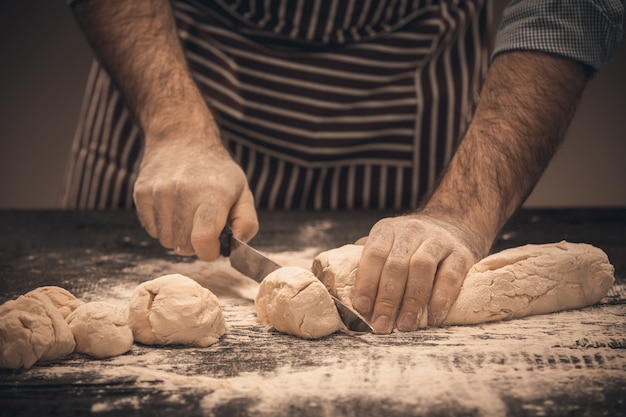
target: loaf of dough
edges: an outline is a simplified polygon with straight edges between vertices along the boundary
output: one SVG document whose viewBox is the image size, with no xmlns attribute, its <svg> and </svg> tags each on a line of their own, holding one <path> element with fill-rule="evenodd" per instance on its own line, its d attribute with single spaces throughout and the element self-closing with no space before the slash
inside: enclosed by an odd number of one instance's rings
<svg viewBox="0 0 626 417">
<path fill-rule="evenodd" d="M 614 269 L 605 253 L 599 248 L 583 243 L 563 243 L 535 244 L 508 249 L 488 256 L 473 266 L 468 273 L 457 298 L 444 321 L 443 325 L 473 324 L 491 321 L 511 319 L 584 307 L 597 303 L 608 292 L 614 281 Z M 327 286 L 328 290 L 346 304 L 351 305 L 350 292 L 354 282 L 362 250 L 361 245 L 347 245 L 318 254 L 314 260 L 312 269 L 317 277 Z"/>
<path fill-rule="evenodd" d="M 69 354 L 74 350 L 75 342 L 71 331 L 60 312 L 44 293 L 33 293 L 28 296 L 23 295 L 14 300 L 7 301 L 0 306 L 0 368 L 6 368 L 17 369 L 22 367 L 29 368 L 37 361 L 56 360 Z"/>
<path fill-rule="evenodd" d="M 320 281 L 315 277 L 311 271 L 299 266 L 291 266 L 278 269 L 265 277 L 260 286 L 255 301 L 259 321 L 281 332 L 308 339 L 320 338 L 340 330 L 344 327 L 334 302 L 328 291 Z"/>
<path fill-rule="evenodd" d="M 111 357 L 123 354 L 130 350 L 134 340 L 132 331 L 128 325 L 124 309 L 112 303 L 95 301 L 83 304 L 73 311 L 66 319 L 76 341 L 75 351 L 99 358 Z"/>
<path fill-rule="evenodd" d="M 529 245 L 508 249 L 488 256 L 473 266 L 467 274 L 460 292 L 447 317 L 443 324 L 472 324 L 500 320 L 504 320 L 585 307 L 596 303 L 604 297 L 614 283 L 614 269 L 605 253 L 600 249 L 588 244 L 562 242 L 557 243 Z"/>
<path fill-rule="evenodd" d="M 136 288 L 129 301 L 127 312 L 128 324 L 132 330 L 135 341 L 145 344 L 181 344 L 205 347 L 217 342 L 226 331 L 225 323 L 221 307 L 217 298 L 213 293 L 190 278 L 180 274 L 167 275 L 142 283 Z"/>
</svg>

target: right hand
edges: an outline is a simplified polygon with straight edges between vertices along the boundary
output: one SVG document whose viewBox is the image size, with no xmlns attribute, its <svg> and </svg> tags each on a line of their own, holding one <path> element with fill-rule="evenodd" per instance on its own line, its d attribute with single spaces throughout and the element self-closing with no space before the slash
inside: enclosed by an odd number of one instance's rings
<svg viewBox="0 0 626 417">
<path fill-rule="evenodd" d="M 219 235 L 229 220 L 234 235 L 244 241 L 248 241 L 257 234 L 259 226 L 253 198 L 244 173 L 220 142 L 216 127 L 208 129 L 199 129 L 195 132 L 188 129 L 171 129 L 155 138 L 146 136 L 146 144 L 133 196 L 141 223 L 150 236 L 157 238 L 164 247 L 173 249 L 180 255 L 196 255 L 201 259 L 209 261 L 218 258 L 220 254 Z"/>
<path fill-rule="evenodd" d="M 440 218 L 418 213 L 382 219 L 373 226 L 368 237 L 360 239 L 357 243 L 365 244 L 351 295 L 353 305 L 358 312 L 370 320 L 376 333 L 389 334 L 395 326 L 402 331 L 417 330 L 425 314 L 429 326 L 438 326 L 442 324 L 457 296 L 467 273 L 471 266 L 487 254 L 489 246 L 489 240 L 464 226 L 461 219 Z"/>
</svg>

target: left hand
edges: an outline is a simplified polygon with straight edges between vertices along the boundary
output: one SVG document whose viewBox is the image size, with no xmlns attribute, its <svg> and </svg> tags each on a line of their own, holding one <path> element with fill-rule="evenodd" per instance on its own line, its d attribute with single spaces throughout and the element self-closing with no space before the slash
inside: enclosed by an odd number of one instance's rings
<svg viewBox="0 0 626 417">
<path fill-rule="evenodd" d="M 352 302 L 355 309 L 369 319 L 376 333 L 389 334 L 396 324 L 399 330 L 408 331 L 416 330 L 423 315 L 428 314 L 428 326 L 441 325 L 458 294 L 466 274 L 471 266 L 487 254 L 488 246 L 481 243 L 483 239 L 458 224 L 419 214 L 382 219 L 373 226 L 367 238 L 357 273 L 352 295 Z"/>
</svg>

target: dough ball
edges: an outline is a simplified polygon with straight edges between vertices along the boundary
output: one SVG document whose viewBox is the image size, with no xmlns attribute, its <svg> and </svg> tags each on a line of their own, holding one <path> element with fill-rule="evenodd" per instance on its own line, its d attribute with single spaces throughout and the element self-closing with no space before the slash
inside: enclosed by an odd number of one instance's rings
<svg viewBox="0 0 626 417">
<path fill-rule="evenodd" d="M 133 332 L 134 340 L 146 344 L 181 344 L 205 347 L 217 342 L 226 330 L 225 323 L 221 307 L 217 298 L 214 294 L 193 280 L 181 274 L 170 274 L 140 284 L 135 290 L 130 299 L 127 312 L 128 323 Z"/>
<path fill-rule="evenodd" d="M 363 249 L 362 245 L 347 244 L 341 247 L 322 252 L 315 257 L 311 268 L 314 275 L 325 285 L 329 292 L 340 300 L 346 305 L 351 306 L 351 293 L 356 277 L 356 273 Z"/>
<path fill-rule="evenodd" d="M 61 358 L 69 354 L 74 350 L 75 342 L 71 331 L 61 314 L 47 296 L 40 294 L 33 294 L 29 296 L 21 296 L 14 300 L 8 301 L 0 306 L 0 367 L 16 369 L 23 367 L 28 369 L 37 361 L 53 360 Z"/>
<path fill-rule="evenodd" d="M 614 268 L 609 262 L 607 255 L 600 249 L 591 245 L 579 243 L 564 242 L 523 246 L 505 250 L 486 257 L 471 268 L 466 277 L 459 295 L 443 324 L 471 324 L 499 320 L 504 320 L 579 308 L 594 304 L 604 297 L 614 282 Z"/>
<path fill-rule="evenodd" d="M 307 269 L 295 266 L 281 268 L 269 274 L 261 283 L 255 301 L 259 321 L 281 332 L 308 339 L 319 338 L 341 330 L 344 326 L 333 300 L 325 286 Z"/>
<path fill-rule="evenodd" d="M 79 300 L 67 290 L 61 287 L 55 286 L 43 286 L 31 291 L 24 295 L 28 296 L 36 294 L 42 294 L 48 297 L 61 314 L 65 318 L 79 306 L 83 304 L 83 302 Z"/>
<path fill-rule="evenodd" d="M 99 358 L 111 357 L 123 354 L 130 350 L 134 340 L 132 331 L 128 325 L 124 309 L 114 304 L 105 302 L 90 302 L 77 307 L 66 319 L 68 324 L 74 336 L 76 343 L 75 351 Z"/>
</svg>

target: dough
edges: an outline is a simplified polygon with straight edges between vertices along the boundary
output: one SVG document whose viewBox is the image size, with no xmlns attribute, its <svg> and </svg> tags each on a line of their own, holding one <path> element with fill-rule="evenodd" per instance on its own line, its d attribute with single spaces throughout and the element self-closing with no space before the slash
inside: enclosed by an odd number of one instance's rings
<svg viewBox="0 0 626 417">
<path fill-rule="evenodd" d="M 104 358 L 123 354 L 130 350 L 134 340 L 132 331 L 128 325 L 124 309 L 114 304 L 105 302 L 90 302 L 80 306 L 69 315 L 66 320 L 74 336 L 76 343 L 75 351 L 99 358 Z"/>
<path fill-rule="evenodd" d="M 132 330 L 135 341 L 146 344 L 181 344 L 205 347 L 217 342 L 226 330 L 222 309 L 216 296 L 193 280 L 181 274 L 170 274 L 140 284 L 135 290 L 129 301 L 127 312 L 128 324 Z"/>
<path fill-rule="evenodd" d="M 585 307 L 596 303 L 604 297 L 614 282 L 614 268 L 609 262 L 607 255 L 600 249 L 591 245 L 579 243 L 564 242 L 536 245 L 528 245 L 509 249 L 490 255 L 473 266 L 467 274 L 460 293 L 443 324 L 471 324 L 499 320 L 504 320 Z"/>
<path fill-rule="evenodd" d="M 524 317 L 583 307 L 597 303 L 608 292 L 614 281 L 614 269 L 604 251 L 591 245 L 579 243 L 564 242 L 523 246 L 505 250 L 486 257 L 471 268 L 466 277 L 458 297 L 442 325 L 471 324 Z M 363 247 L 359 245 L 346 245 L 319 254 L 313 261 L 312 270 L 334 295 L 346 304 L 351 305 L 350 294 Z M 419 326 L 425 326 L 425 320 Z"/>
<path fill-rule="evenodd" d="M 311 269 L 314 275 L 325 285 L 329 292 L 348 306 L 352 305 L 350 297 L 354 282 L 356 277 L 356 273 L 364 246 L 349 244 L 341 247 L 323 252 L 317 255 L 314 259 Z"/>
<path fill-rule="evenodd" d="M 311 271 L 299 266 L 290 266 L 281 268 L 271 273 L 261 282 L 255 301 L 259 321 L 276 329 L 281 332 L 308 339 L 320 338 L 345 328 L 333 300 L 324 285 L 315 277 Z"/>
<path fill-rule="evenodd" d="M 31 291 L 24 295 L 29 296 L 36 294 L 42 294 L 46 295 L 63 316 L 65 318 L 78 307 L 84 303 L 78 299 L 66 289 L 56 286 L 43 286 Z"/>
<path fill-rule="evenodd" d="M 37 361 L 56 360 L 69 354 L 74 350 L 75 344 L 72 332 L 59 311 L 46 295 L 38 293 L 27 296 L 21 296 L 14 300 L 8 301 L 0 306 L 0 367 L 16 369 L 23 367 L 28 369 Z"/>
</svg>

